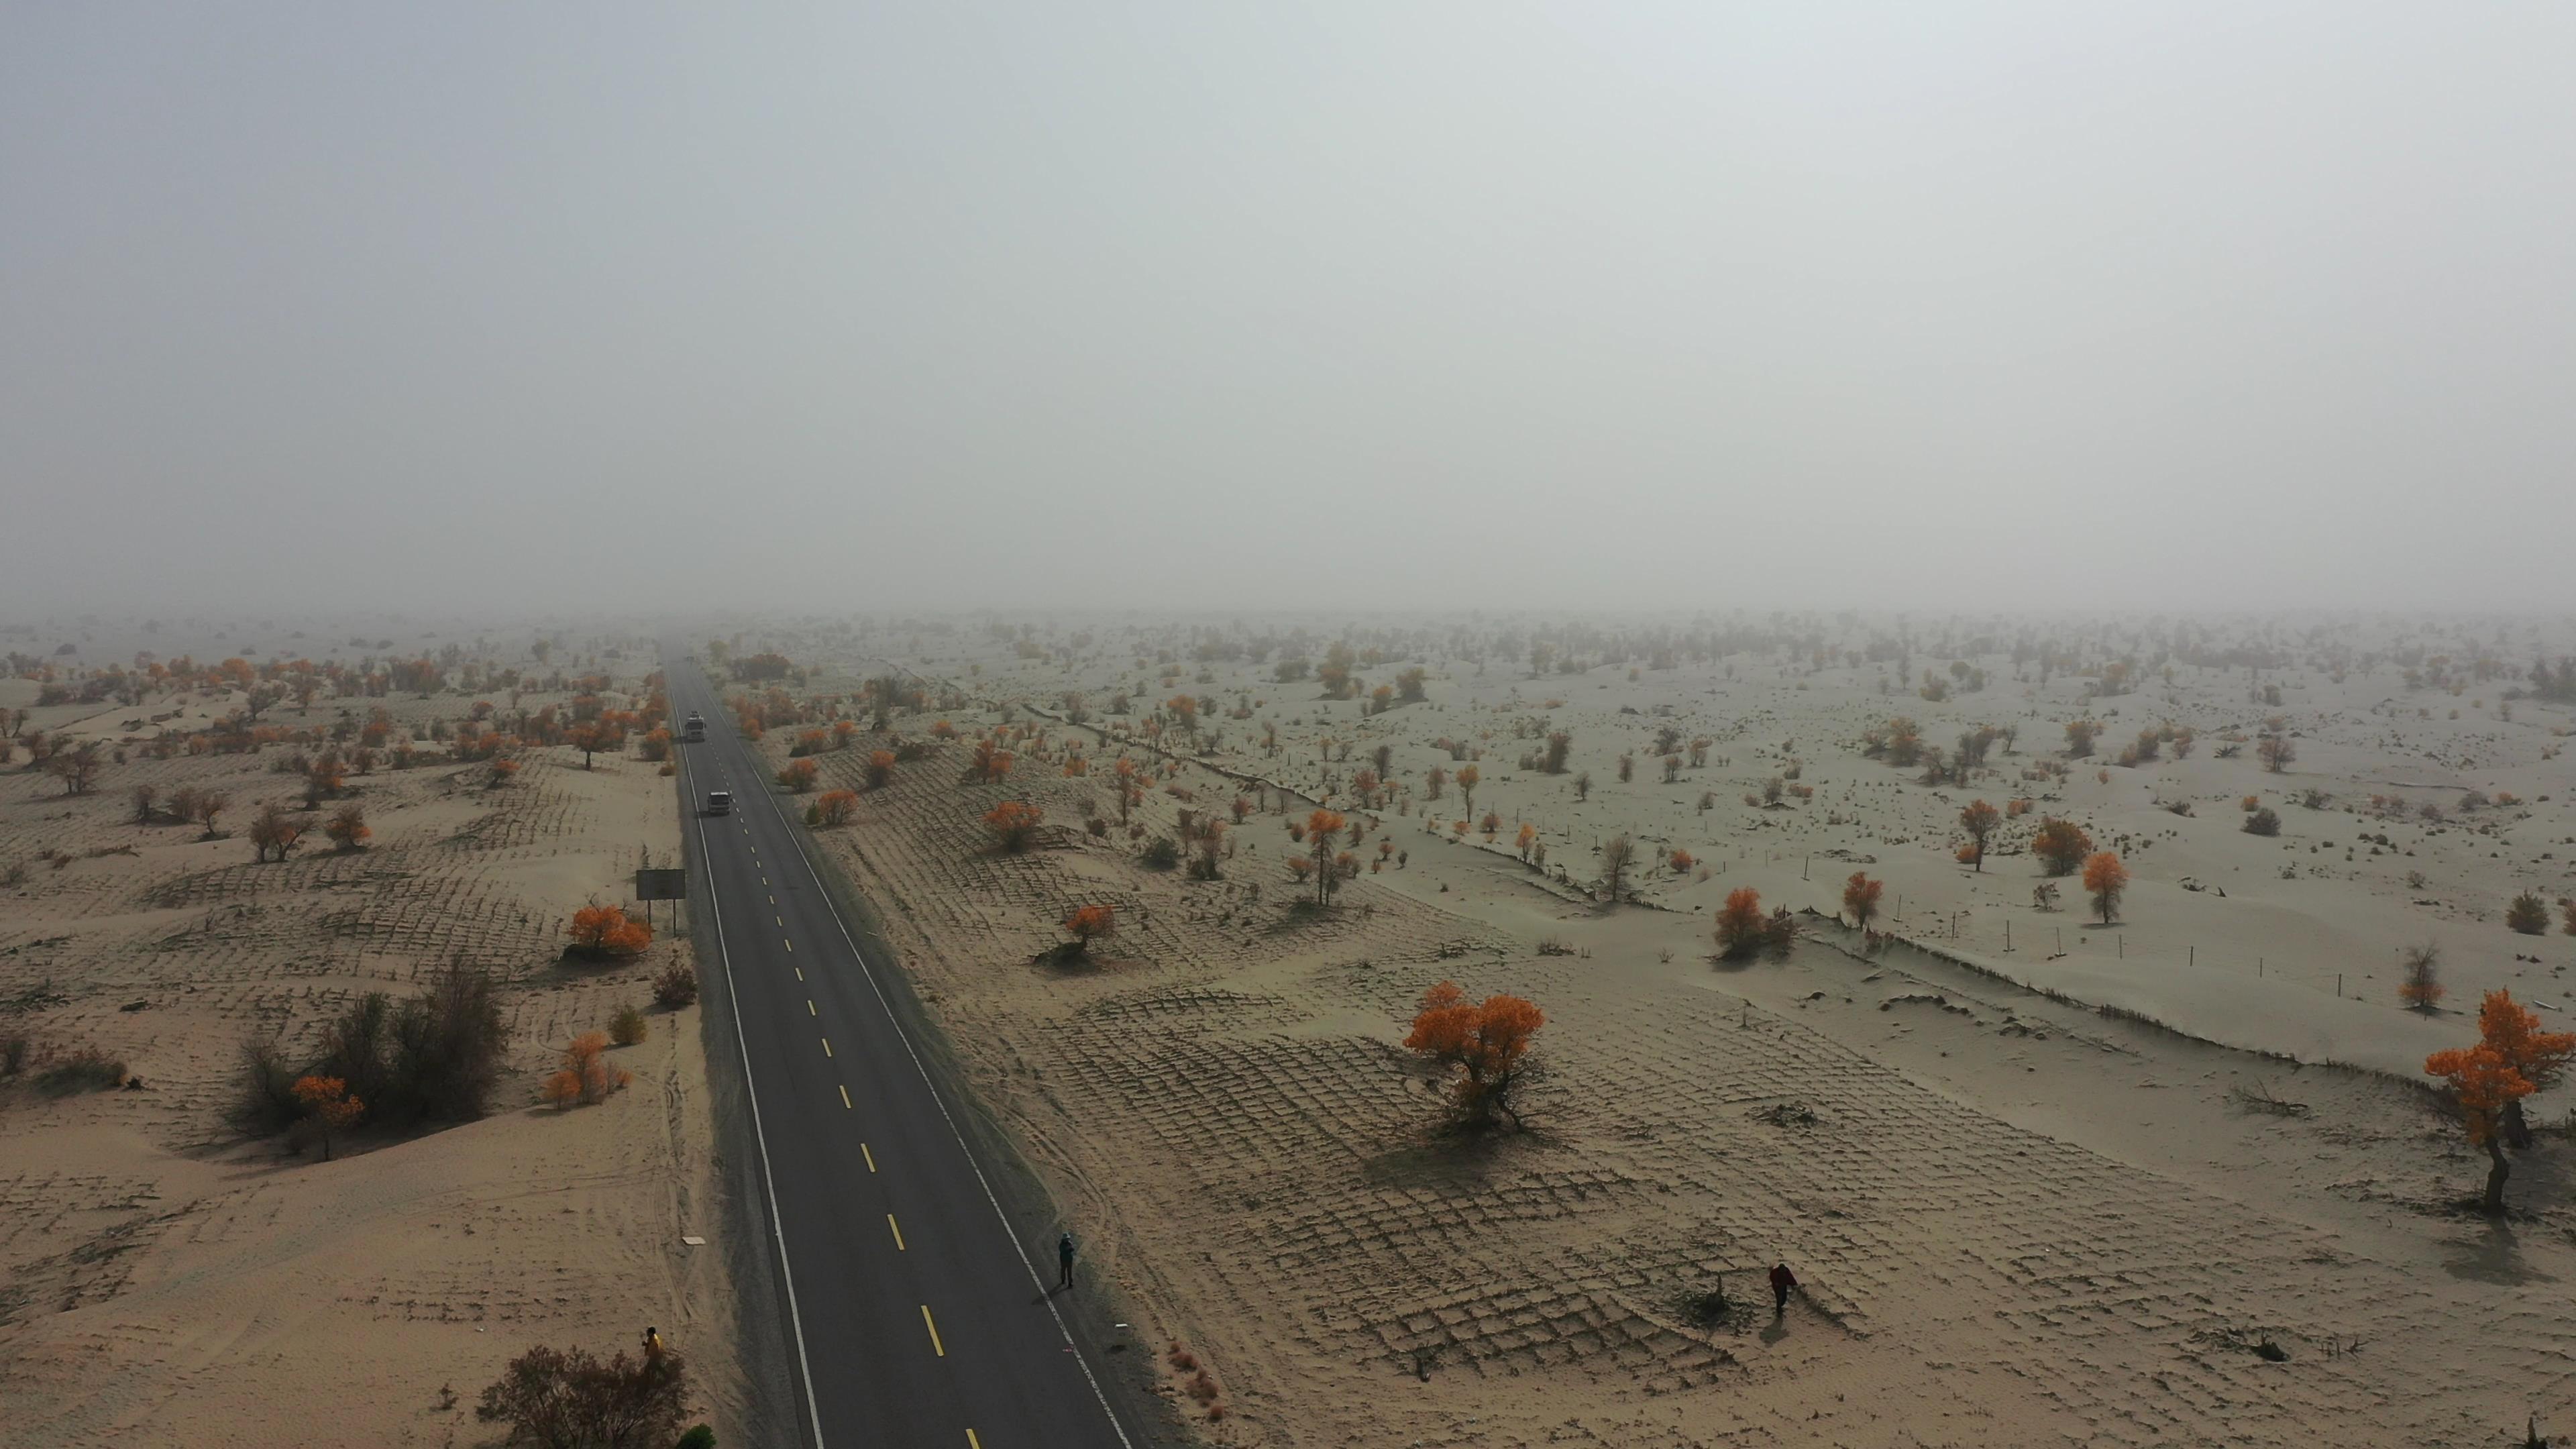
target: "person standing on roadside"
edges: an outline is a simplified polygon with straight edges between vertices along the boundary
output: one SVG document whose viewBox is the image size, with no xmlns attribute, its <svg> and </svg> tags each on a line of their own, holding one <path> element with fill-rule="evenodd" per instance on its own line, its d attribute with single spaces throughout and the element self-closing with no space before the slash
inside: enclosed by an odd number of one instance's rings
<svg viewBox="0 0 2576 1449">
<path fill-rule="evenodd" d="M 1076 1254 L 1076 1241 L 1070 1231 L 1065 1231 L 1060 1237 L 1058 1248 L 1060 1267 L 1059 1290 L 1068 1290 L 1074 1286 L 1073 1273 Z"/>
</svg>

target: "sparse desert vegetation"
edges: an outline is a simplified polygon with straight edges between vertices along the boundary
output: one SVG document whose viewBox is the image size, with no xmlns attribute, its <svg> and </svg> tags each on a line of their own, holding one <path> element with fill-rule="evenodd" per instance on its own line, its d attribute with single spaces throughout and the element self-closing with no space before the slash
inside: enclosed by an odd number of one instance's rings
<svg viewBox="0 0 2576 1449">
<path fill-rule="evenodd" d="M 674 784 L 649 756 L 664 713 L 651 643 L 521 630 L 510 643 L 464 631 L 399 650 L 381 632 L 317 625 L 303 649 L 191 655 L 170 633 L 12 663 L 0 691 L 0 953 L 0 1390 L 19 1429 L 61 1442 L 395 1442 L 477 1432 L 443 1384 L 489 1381 L 522 1332 L 582 1331 L 599 1308 L 644 1321 L 686 1301 L 711 1329 L 729 1314 L 721 1271 L 676 1278 L 661 1203 L 676 1185 L 706 1193 L 714 1142 L 692 1017 L 652 1032 L 632 1005 L 651 994 L 673 1010 L 696 1000 L 689 952 L 621 909 L 638 844 L 667 859 L 679 844 Z M 630 1044 L 601 1051 L 594 1091 L 633 1078 L 612 1104 L 549 1133 L 534 1115 L 564 1042 L 601 1029 Z M 259 1352 L 164 1353 L 171 1336 L 253 1319 L 267 1325 Z M 730 1422 L 732 1344 L 716 1329 L 689 1344 L 719 1375 L 687 1408 Z"/>
<path fill-rule="evenodd" d="M 2493 1390 L 2423 1388 L 2392 1418 L 2234 1378 L 2240 1360 L 2357 1386 L 2354 1337 L 2490 1364 L 2480 1336 L 2371 1295 L 2431 1292 L 2465 1309 L 2487 1291 L 2422 1271 L 2460 1232 L 2464 1170 L 2499 1150 L 2556 1162 L 2542 1113 L 2473 1062 L 2457 1085 L 2423 1065 L 2463 1037 L 2444 991 L 2563 990 L 2566 958 L 2514 959 L 2527 903 L 2563 896 L 2576 823 L 2541 767 L 2568 719 L 2532 701 L 2455 720 L 2403 706 L 2490 650 L 2345 627 L 2294 644 L 1961 620 L 1908 639 L 1866 621 L 1324 633 L 1243 621 L 1217 630 L 1032 617 L 1009 626 L 918 618 L 762 639 L 805 674 L 803 687 L 743 697 L 782 766 L 796 738 L 856 723 L 852 747 L 818 754 L 818 788 L 868 788 L 869 808 L 816 840 L 888 914 L 896 945 L 966 1041 L 979 1088 L 1065 1126 L 1085 1181 L 1118 1183 L 1119 1217 L 1091 1223 L 1095 1252 L 1149 1261 L 1169 1277 L 1123 1312 L 1190 1330 L 1181 1399 L 1224 1405 L 1228 1433 L 1269 1443 L 1275 1416 L 1366 1441 L 1430 1424 L 1586 1425 L 1601 1443 L 1658 1439 L 1635 1394 L 1679 1395 L 1686 1425 L 1723 1395 L 1815 1409 L 1791 1364 L 1745 1337 L 1694 1338 L 1657 1305 L 1785 1258 L 1835 1322 L 1869 1328 L 1833 1349 L 1907 1385 L 1899 1416 L 1937 1415 L 1958 1333 L 1999 1355 L 2049 1359 L 2081 1395 L 1982 1383 L 1977 1411 L 2080 1436 L 2146 1402 L 2213 1441 L 2293 1444 L 2325 1424 L 2417 1422 Z M 2148 1260 L 2175 1265 L 2135 1313 L 2106 1307 L 2080 1363 L 2031 1304 L 2082 1276 Z M 2219 1146 L 2168 1155 L 2121 1135 L 2132 1093 L 2187 1076 L 2168 1028 L 2255 1051 L 2149 1110 Z M 2326 1224 L 2375 1243 L 2308 1328 L 2242 1332 L 2315 1295 Z M 1845 1244 L 1785 1199 L 1824 1202 L 1881 1179 L 1904 1214 Z M 2195 1369 L 2189 1411 L 2152 1389 L 2172 1363 L 2163 1321 L 2248 1350 Z M 1499 1102 L 1482 1103 L 1482 1010 L 1529 1013 Z M 1920 1331 L 1929 1278 L 1966 1273 L 1991 1322 Z M 1974 1183 L 2028 1227 L 1902 1227 Z M 1561 1238 L 1476 1228 L 1539 1194 L 1588 1225 Z M 1098 910 L 1117 924 L 1109 969 L 1029 974 L 1029 961 L 1090 955 Z M 1997 1245 L 2021 1233 L 2062 1245 L 2064 1271 L 2009 1262 Z M 1403 1244 L 1472 1253 L 1473 1275 L 1424 1272 Z M 2047 1134 L 2003 1125 L 2035 1090 L 2061 1106 Z M 2214 1213 L 2252 1225 L 2213 1263 L 2198 1225 Z M 2350 1075 L 2291 1083 L 2283 1058 L 2352 1063 Z M 1547 1305 L 1525 1329 L 1480 1331 L 1508 1302 Z M 890 660 L 917 684 L 889 705 L 867 687 Z M 1384 1373 L 1427 1396 L 1401 1411 L 1377 1408 Z M 2440 1133 L 2418 1130 L 2428 1081 L 2451 1113 Z M 2521 1199 L 2506 1206 L 2576 1227 L 2565 1203 Z M 1189 1386 L 1222 1361 L 1231 1390 L 1203 1402 Z M 872 775 L 869 761 L 898 754 L 932 767 Z M 1707 1214 L 1738 1214 L 1722 1244 L 1701 1238 Z M 1604 1271 L 1637 1279 L 1614 1296 L 1582 1286 Z M 1356 1149 L 1384 1169 L 1326 1170 Z"/>
</svg>

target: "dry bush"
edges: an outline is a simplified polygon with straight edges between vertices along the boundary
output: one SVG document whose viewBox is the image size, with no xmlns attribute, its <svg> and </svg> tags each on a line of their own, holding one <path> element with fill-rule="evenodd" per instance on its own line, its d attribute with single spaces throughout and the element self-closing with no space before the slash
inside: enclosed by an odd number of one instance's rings
<svg viewBox="0 0 2576 1449">
<path fill-rule="evenodd" d="M 2230 1089 L 2230 1098 L 2246 1110 L 2286 1117 L 2305 1118 L 2313 1116 L 2313 1108 L 2305 1103 L 2279 1097 L 2267 1084 L 2258 1082 L 2250 1084 L 2239 1084 Z"/>
<path fill-rule="evenodd" d="M 1559 730 L 1548 734 L 1546 750 L 1540 767 L 1545 774 L 1562 774 L 1565 769 L 1572 737 L 1570 732 Z"/>
<path fill-rule="evenodd" d="M 694 1004 L 698 1000 L 699 988 L 693 965 L 686 962 L 676 962 L 656 975 L 653 986 L 655 1003 L 663 1008 L 675 1010 Z"/>
<path fill-rule="evenodd" d="M 264 806 L 249 828 L 248 837 L 255 848 L 255 859 L 265 862 L 273 855 L 281 863 L 299 842 L 305 828 L 303 823 L 289 815 L 279 806 L 272 804 Z"/>
<path fill-rule="evenodd" d="M 658 1446 L 673 1443 L 690 1396 L 685 1365 L 678 1355 L 665 1351 L 635 1360 L 621 1352 L 604 1364 L 584 1350 L 559 1351 L 539 1345 L 508 1363 L 502 1378 L 484 1390 L 476 1411 L 479 1420 L 510 1425 L 510 1440 L 555 1449 L 588 1449 L 592 1446 Z"/>
<path fill-rule="evenodd" d="M 609 1030 L 611 1039 L 617 1046 L 624 1047 L 641 1044 L 649 1037 L 649 1024 L 642 1010 L 630 1004 L 621 1008 L 612 1018 Z"/>
<path fill-rule="evenodd" d="M 41 1059 L 33 1079 L 36 1090 L 45 1096 L 60 1097 L 115 1089 L 128 1081 L 125 1063 L 94 1046 L 87 1046 L 57 1057 Z"/>
<path fill-rule="evenodd" d="M 2520 934 L 2535 935 L 2545 934 L 2549 926 L 2547 905 L 2536 892 L 2525 891 L 2516 895 L 2509 904 L 2505 919 L 2508 928 Z"/>
<path fill-rule="evenodd" d="M 777 772 L 775 778 L 778 785 L 791 793 L 806 793 L 814 787 L 819 773 L 817 765 L 810 759 L 793 759 L 783 768 Z"/>
<path fill-rule="evenodd" d="M 1633 863 L 1635 848 L 1631 838 L 1624 834 L 1613 837 L 1602 845 L 1602 852 L 1605 900 L 1614 905 L 1621 899 L 1625 874 Z"/>
<path fill-rule="evenodd" d="M 845 789 L 836 789 L 824 793 L 812 804 L 809 823 L 822 828 L 832 828 L 846 825 L 854 816 L 858 798 L 855 792 Z"/>
<path fill-rule="evenodd" d="M 2257 744 L 2257 756 L 2266 772 L 2281 773 L 2296 759 L 2296 747 L 2287 736 L 2279 734 L 2265 734 Z"/>
<path fill-rule="evenodd" d="M 2436 943 L 2427 942 L 2406 948 L 2401 953 L 2402 981 L 2397 991 L 2403 1003 L 2420 1012 L 2431 1014 L 2447 991 L 2437 979 L 2440 950 Z"/>
<path fill-rule="evenodd" d="M 302 1107 L 293 1090 L 298 1074 L 288 1065 L 274 1038 L 256 1035 L 245 1038 L 241 1048 L 239 1087 L 227 1116 L 236 1128 L 255 1136 L 283 1131 L 301 1115 Z"/>
<path fill-rule="evenodd" d="M 2267 807 L 2259 807 L 2244 817 L 2241 828 L 2244 832 L 2266 837 L 2274 837 L 2279 834 L 2282 822 L 2276 812 Z"/>
<path fill-rule="evenodd" d="M 458 962 L 444 969 L 417 995 L 396 1006 L 383 992 L 364 995 L 325 1030 L 322 1054 L 303 1075 L 337 1077 L 366 1103 L 374 1121 L 405 1127 L 429 1120 L 467 1120 L 483 1115 L 509 1038 L 492 982 L 487 974 Z M 273 1049 L 257 1045 L 245 1050 L 244 1107 L 255 1111 L 272 1090 L 277 1063 Z"/>
</svg>

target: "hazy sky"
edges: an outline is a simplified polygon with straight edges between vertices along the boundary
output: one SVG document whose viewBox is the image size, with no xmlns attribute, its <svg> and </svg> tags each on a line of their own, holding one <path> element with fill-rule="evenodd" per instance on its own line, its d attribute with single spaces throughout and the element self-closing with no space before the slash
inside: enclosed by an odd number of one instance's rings
<svg viewBox="0 0 2576 1449">
<path fill-rule="evenodd" d="M 2576 8 L 2560 5 L 2179 4 L 1179 5 L 129 5 L 25 2 L 0 7 L 0 613 L 316 604 L 886 607 L 984 604 L 2145 605 L 2576 605 Z"/>
</svg>

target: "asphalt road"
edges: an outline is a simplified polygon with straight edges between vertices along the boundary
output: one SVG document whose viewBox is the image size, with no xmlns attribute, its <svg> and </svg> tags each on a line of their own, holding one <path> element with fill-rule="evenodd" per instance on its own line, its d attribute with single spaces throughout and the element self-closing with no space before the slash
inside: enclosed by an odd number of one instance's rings
<svg viewBox="0 0 2576 1449">
<path fill-rule="evenodd" d="M 758 1206 L 783 1278 L 780 1299 L 805 1431 L 813 1445 L 993 1449 L 1135 1449 L 1065 1323 L 1071 1294 L 1050 1294 L 1059 1273 L 1053 1233 L 1021 1242 L 943 1095 L 885 994 L 902 984 L 882 981 L 841 919 L 784 811 L 804 801 L 780 795 L 699 671 L 674 661 L 668 671 L 674 730 L 694 709 L 708 721 L 708 740 L 679 747 L 690 802 L 717 788 L 733 793 L 734 814 L 689 818 L 690 862 L 711 895 L 720 974 L 705 989 L 730 993 L 757 1142 L 746 1144 L 771 1200 Z"/>
</svg>

